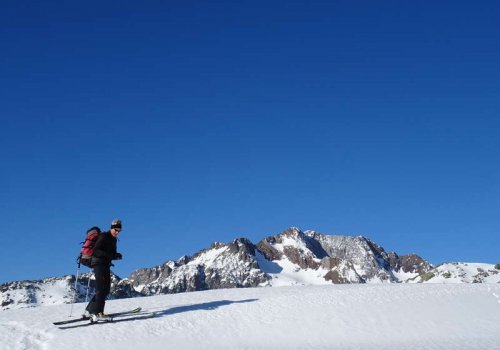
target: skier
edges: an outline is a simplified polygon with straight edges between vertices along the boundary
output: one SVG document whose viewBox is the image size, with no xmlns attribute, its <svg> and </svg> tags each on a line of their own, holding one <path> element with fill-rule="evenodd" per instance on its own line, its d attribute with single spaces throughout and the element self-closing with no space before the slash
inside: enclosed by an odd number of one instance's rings
<svg viewBox="0 0 500 350">
<path fill-rule="evenodd" d="M 104 321 L 111 321 L 110 317 L 104 314 L 105 301 L 110 291 L 111 283 L 111 272 L 112 260 L 121 260 L 122 256 L 116 249 L 117 236 L 121 232 L 122 226 L 121 220 L 113 220 L 109 231 L 101 233 L 97 239 L 94 247 L 94 251 L 91 262 L 95 277 L 95 294 L 85 309 L 93 322 Z"/>
</svg>

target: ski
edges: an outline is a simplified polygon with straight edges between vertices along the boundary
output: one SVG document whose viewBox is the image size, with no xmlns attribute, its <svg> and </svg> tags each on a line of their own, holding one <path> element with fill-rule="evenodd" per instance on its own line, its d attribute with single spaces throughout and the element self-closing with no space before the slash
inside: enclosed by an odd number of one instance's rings
<svg viewBox="0 0 500 350">
<path fill-rule="evenodd" d="M 114 316 L 119 318 L 111 320 L 110 321 L 98 322 L 92 322 L 84 323 L 73 325 L 64 325 L 57 327 L 60 329 L 68 329 L 84 327 L 97 325 L 110 324 L 124 322 L 140 320 L 152 318 L 158 315 L 154 312 L 149 312 L 151 313 L 146 313 L 134 316 L 122 315 L 116 316 Z"/>
<path fill-rule="evenodd" d="M 66 320 L 53 322 L 54 325 L 61 325 L 73 323 L 83 321 L 90 320 L 90 316 L 81 316 L 83 317 Z M 137 308 L 126 311 L 121 312 L 117 312 L 109 314 L 107 316 L 114 317 L 130 314 L 134 314 L 139 312 L 143 309 L 141 307 L 137 307 Z"/>
</svg>

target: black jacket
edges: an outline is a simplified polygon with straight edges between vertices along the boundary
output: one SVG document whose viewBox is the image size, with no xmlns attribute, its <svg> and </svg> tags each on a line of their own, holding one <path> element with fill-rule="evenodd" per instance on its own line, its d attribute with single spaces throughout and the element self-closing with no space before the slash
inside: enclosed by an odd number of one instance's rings
<svg viewBox="0 0 500 350">
<path fill-rule="evenodd" d="M 91 266 L 100 265 L 111 265 L 112 260 L 116 259 L 117 255 L 116 245 L 117 239 L 111 235 L 110 231 L 99 234 L 94 247 L 94 252 L 92 257 Z"/>
</svg>

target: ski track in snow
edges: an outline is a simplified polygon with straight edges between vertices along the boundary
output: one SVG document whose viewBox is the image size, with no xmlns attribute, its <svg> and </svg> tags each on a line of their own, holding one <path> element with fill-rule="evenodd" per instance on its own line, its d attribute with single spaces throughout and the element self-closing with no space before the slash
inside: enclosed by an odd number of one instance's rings
<svg viewBox="0 0 500 350">
<path fill-rule="evenodd" d="M 488 292 L 489 292 L 496 298 L 498 303 L 500 304 L 500 296 L 495 293 L 495 292 L 491 292 L 491 290 L 491 288 L 488 284 Z"/>
<path fill-rule="evenodd" d="M 54 350 L 105 349 L 109 350 L 166 349 L 357 349 L 412 350 L 500 350 L 500 310 L 498 306 L 500 285 L 345 285 L 280 287 L 218 290 L 109 301 L 105 311 L 112 312 L 142 306 L 144 312 L 155 312 L 158 317 L 62 330 L 49 322 L 67 318 L 71 305 L 48 306 L 0 312 L 0 348 L 12 350 Z M 85 304 L 75 304 L 75 314 L 84 309 Z"/>
<path fill-rule="evenodd" d="M 497 294 L 493 293 L 492 294 L 493 296 L 498 299 L 497 302 L 500 303 L 500 298 Z"/>
</svg>

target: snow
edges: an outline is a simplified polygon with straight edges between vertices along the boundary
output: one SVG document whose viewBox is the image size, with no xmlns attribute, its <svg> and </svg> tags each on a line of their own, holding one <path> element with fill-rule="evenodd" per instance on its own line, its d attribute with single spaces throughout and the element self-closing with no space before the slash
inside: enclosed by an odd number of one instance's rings
<svg viewBox="0 0 500 350">
<path fill-rule="evenodd" d="M 285 257 L 280 260 L 276 260 L 270 263 L 260 252 L 256 252 L 256 258 L 262 270 L 272 277 L 272 278 L 267 285 L 270 286 L 277 287 L 297 285 L 331 285 L 331 282 L 327 281 L 322 277 L 328 272 L 321 268 L 316 270 L 310 269 L 302 269 L 297 265 L 293 263 Z"/>
<path fill-rule="evenodd" d="M 44 282 L 33 282 L 31 288 L 25 289 L 16 289 L 9 292 L 8 298 L 14 301 L 14 307 L 25 307 L 26 303 L 29 302 L 30 307 L 45 305 L 55 305 L 65 303 L 68 301 L 68 289 L 69 283 L 68 279 L 50 279 Z"/>
<path fill-rule="evenodd" d="M 225 252 L 228 248 L 226 246 L 216 249 L 212 249 L 208 250 L 201 254 L 195 259 L 194 260 L 189 262 L 187 265 L 194 266 L 200 265 L 213 266 L 220 266 L 221 264 L 219 260 L 217 258 Z"/>
<path fill-rule="evenodd" d="M 393 274 L 396 279 L 400 281 L 404 281 L 418 277 L 418 273 L 414 272 L 405 272 L 401 270 L 399 271 L 392 271 Z"/>
<path fill-rule="evenodd" d="M 21 350 L 114 349 L 126 350 L 147 349 L 381 349 L 389 350 L 410 349 L 500 350 L 500 284 L 478 284 L 405 284 L 297 286 L 265 288 L 227 289 L 107 301 L 106 312 L 113 312 L 140 306 L 145 310 L 159 313 L 155 318 L 61 330 L 49 322 L 66 318 L 72 305 L 58 305 L 0 311 L 0 343 L 3 349 Z M 73 312 L 78 314 L 83 311 L 85 304 L 76 304 Z"/>
<path fill-rule="evenodd" d="M 280 246 L 282 253 L 283 251 L 283 247 L 288 246 L 294 247 L 300 249 L 304 251 L 308 251 L 309 250 L 306 245 L 304 241 L 297 238 L 287 237 L 289 236 L 285 236 L 284 235 L 283 240 L 281 245 L 277 244 L 276 245 L 276 246 Z"/>
</svg>

